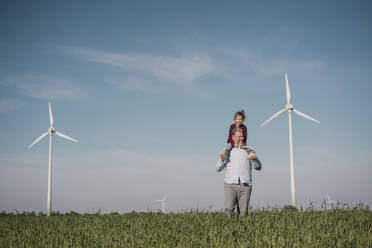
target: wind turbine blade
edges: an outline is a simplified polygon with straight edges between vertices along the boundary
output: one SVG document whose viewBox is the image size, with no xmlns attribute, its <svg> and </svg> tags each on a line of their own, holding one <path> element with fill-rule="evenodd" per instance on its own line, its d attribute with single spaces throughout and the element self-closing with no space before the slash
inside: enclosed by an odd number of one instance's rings
<svg viewBox="0 0 372 248">
<path fill-rule="evenodd" d="M 294 112 L 299 115 L 305 118 L 315 122 L 318 123 L 319 123 L 321 122 L 317 120 L 299 111 L 295 109 L 293 109 Z"/>
<path fill-rule="evenodd" d="M 288 104 L 289 104 L 291 99 L 291 95 L 289 86 L 287 73 L 285 73 L 286 87 L 287 105 Z"/>
<path fill-rule="evenodd" d="M 162 202 L 164 200 L 154 200 L 157 201 Z"/>
<path fill-rule="evenodd" d="M 165 201 L 167 197 L 168 194 L 167 193 L 163 199 L 163 201 Z"/>
<path fill-rule="evenodd" d="M 49 111 L 50 123 L 50 127 L 53 127 L 53 118 L 51 104 L 50 102 L 48 103 L 49 107 Z"/>
<path fill-rule="evenodd" d="M 269 122 L 274 119 L 281 114 L 287 110 L 285 109 L 283 109 L 281 110 L 276 113 L 271 117 L 263 123 L 259 126 L 261 127 L 265 125 Z"/>
<path fill-rule="evenodd" d="M 47 136 L 49 132 L 47 132 L 43 134 L 38 138 L 31 144 L 29 145 L 29 149 L 30 148 L 35 144 L 37 143 L 46 136 Z"/>
<path fill-rule="evenodd" d="M 76 142 L 78 142 L 78 140 L 72 138 L 57 131 L 55 133 L 59 136 L 66 139 Z"/>
</svg>

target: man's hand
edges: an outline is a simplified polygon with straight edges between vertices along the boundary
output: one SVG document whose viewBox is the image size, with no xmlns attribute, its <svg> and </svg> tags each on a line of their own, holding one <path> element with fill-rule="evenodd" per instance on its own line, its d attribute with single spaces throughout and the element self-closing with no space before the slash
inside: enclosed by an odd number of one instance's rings
<svg viewBox="0 0 372 248">
<path fill-rule="evenodd" d="M 227 155 L 227 154 L 226 150 L 222 150 L 221 152 L 220 150 L 220 160 L 223 161 L 226 159 Z"/>
</svg>

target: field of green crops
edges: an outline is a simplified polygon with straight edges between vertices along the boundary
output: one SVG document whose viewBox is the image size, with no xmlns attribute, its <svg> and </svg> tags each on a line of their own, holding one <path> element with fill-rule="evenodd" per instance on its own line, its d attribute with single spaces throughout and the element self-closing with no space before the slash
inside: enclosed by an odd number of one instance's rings
<svg viewBox="0 0 372 248">
<path fill-rule="evenodd" d="M 227 219 L 222 212 L 196 211 L 164 214 L 151 212 L 147 213 L 107 214 L 54 214 L 48 218 L 44 215 L 0 213 L 0 247 L 160 247 L 248 247 L 252 248 L 265 247 L 335 247 L 346 248 L 353 247 L 372 248 L 372 214 L 368 206 L 357 206 L 352 208 L 346 208 L 323 211 L 311 209 L 296 211 L 273 209 L 252 210 L 247 217 L 240 219 Z"/>
</svg>

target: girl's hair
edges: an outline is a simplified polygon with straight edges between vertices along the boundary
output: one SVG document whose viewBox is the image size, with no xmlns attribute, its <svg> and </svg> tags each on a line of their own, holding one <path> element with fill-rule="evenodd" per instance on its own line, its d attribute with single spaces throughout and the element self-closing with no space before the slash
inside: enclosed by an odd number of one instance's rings
<svg viewBox="0 0 372 248">
<path fill-rule="evenodd" d="M 237 112 L 234 114 L 234 121 L 239 114 L 242 118 L 244 122 L 246 116 L 245 115 L 245 111 L 243 110 L 241 110 Z"/>
</svg>

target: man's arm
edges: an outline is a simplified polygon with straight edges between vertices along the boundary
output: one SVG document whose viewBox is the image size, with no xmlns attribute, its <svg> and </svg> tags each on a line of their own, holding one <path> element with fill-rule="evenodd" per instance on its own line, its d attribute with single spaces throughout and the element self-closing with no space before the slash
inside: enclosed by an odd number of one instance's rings
<svg viewBox="0 0 372 248">
<path fill-rule="evenodd" d="M 217 161 L 216 168 L 217 172 L 219 172 L 223 170 L 227 165 L 230 161 L 230 153 L 232 148 L 230 149 L 228 150 L 230 151 L 223 150 L 221 151 L 219 155 L 220 155 L 220 159 Z"/>
<path fill-rule="evenodd" d="M 217 162 L 216 167 L 217 172 L 219 172 L 223 170 L 226 166 L 227 162 L 226 164 L 226 160 L 222 161 L 220 158 Z"/>
<path fill-rule="evenodd" d="M 250 164 L 257 170 L 261 170 L 262 168 L 262 164 L 260 160 L 256 157 L 253 161 L 251 159 Z"/>
<path fill-rule="evenodd" d="M 254 150 L 248 147 L 244 147 L 246 148 L 242 148 L 247 151 L 248 156 L 249 160 L 249 163 L 257 170 L 261 170 L 262 166 L 262 164 L 260 160 L 258 159 L 256 153 L 253 151 Z"/>
</svg>

